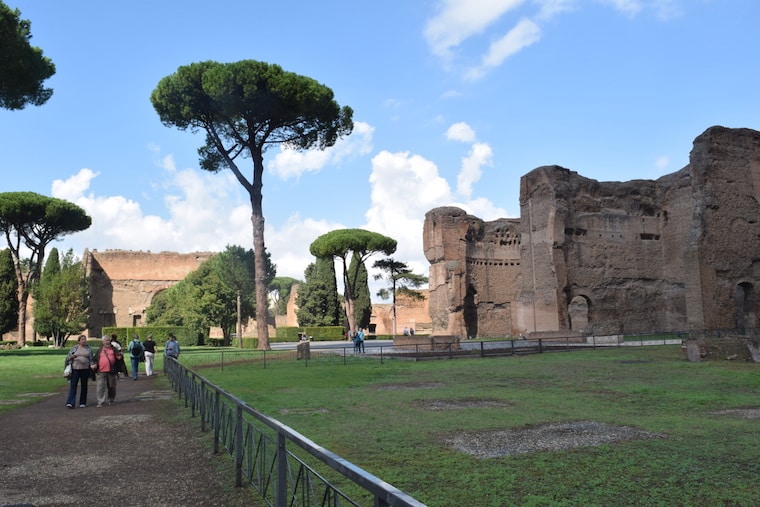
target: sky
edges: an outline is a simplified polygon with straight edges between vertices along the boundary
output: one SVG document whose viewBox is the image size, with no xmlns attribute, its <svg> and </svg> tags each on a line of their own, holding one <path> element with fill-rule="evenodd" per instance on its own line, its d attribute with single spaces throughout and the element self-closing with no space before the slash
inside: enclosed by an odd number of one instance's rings
<svg viewBox="0 0 760 507">
<path fill-rule="evenodd" d="M 686 166 L 694 138 L 713 125 L 760 130 L 759 2 L 755 0 L 386 0 L 382 2 L 284 0 L 276 2 L 249 0 L 181 1 L 3 0 L 31 22 L 32 43 L 56 64 L 56 74 L 45 83 L 55 91 L 48 103 L 15 111 L 0 110 L 0 191 L 31 191 L 77 203 L 92 217 L 92 227 L 51 244 L 62 251 L 119 249 L 156 252 L 223 251 L 228 244 L 252 248 L 251 208 L 247 194 L 228 170 L 215 174 L 200 170 L 197 153 L 204 136 L 162 125 L 148 98 L 160 79 L 187 64 L 209 60 L 228 62 L 251 59 L 278 64 L 285 70 L 313 78 L 333 90 L 337 103 L 354 109 L 354 132 L 325 151 L 294 152 L 273 148 L 266 153 L 263 192 L 266 244 L 279 275 L 301 279 L 310 261 L 309 244 L 320 235 L 340 228 L 364 228 L 398 240 L 395 260 L 407 263 L 416 274 L 429 274 L 421 240 L 425 213 L 438 206 L 457 206 L 485 220 L 519 217 L 519 178 L 537 167 L 556 164 L 601 181 L 654 179 Z"/>
</svg>

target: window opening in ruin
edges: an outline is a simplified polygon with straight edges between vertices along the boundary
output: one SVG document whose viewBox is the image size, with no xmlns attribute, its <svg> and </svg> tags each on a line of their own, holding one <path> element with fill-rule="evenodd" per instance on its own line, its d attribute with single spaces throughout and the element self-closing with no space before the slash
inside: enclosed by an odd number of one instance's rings
<svg viewBox="0 0 760 507">
<path fill-rule="evenodd" d="M 742 282 L 736 286 L 734 298 L 736 306 L 736 326 L 740 333 L 744 333 L 747 328 L 753 328 L 757 327 L 757 317 L 755 309 L 755 300 L 753 284 L 746 282 Z"/>
<path fill-rule="evenodd" d="M 476 338 L 478 335 L 478 326 L 477 305 L 476 298 L 477 292 L 472 285 L 468 285 L 463 304 L 463 313 L 465 329 L 467 334 L 467 338 Z"/>
<path fill-rule="evenodd" d="M 573 331 L 583 332 L 587 330 L 589 322 L 589 317 L 588 313 L 589 303 L 588 299 L 584 296 L 579 295 L 572 298 L 568 306 L 568 315 L 570 322 L 570 329 Z"/>
</svg>

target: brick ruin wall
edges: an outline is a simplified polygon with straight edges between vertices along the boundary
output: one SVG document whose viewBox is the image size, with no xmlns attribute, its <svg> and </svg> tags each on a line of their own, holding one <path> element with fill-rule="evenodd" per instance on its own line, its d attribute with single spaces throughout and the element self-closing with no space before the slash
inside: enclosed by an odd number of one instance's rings
<svg viewBox="0 0 760 507">
<path fill-rule="evenodd" d="M 138 327 L 146 325 L 145 318 L 145 311 L 156 294 L 174 285 L 206 260 L 213 256 L 213 252 L 200 252 L 184 254 L 172 252 L 155 253 L 136 251 L 110 250 L 103 252 L 93 251 L 85 251 L 83 259 L 87 273 L 90 278 L 90 295 L 91 299 L 88 336 L 100 336 L 103 326 Z"/>
<path fill-rule="evenodd" d="M 688 167 L 654 180 L 599 182 L 558 166 L 540 167 L 520 178 L 520 218 L 486 222 L 455 207 L 435 208 L 426 215 L 422 244 L 430 266 L 430 311 L 434 334 L 460 336 L 499 337 L 550 331 L 577 332 L 596 335 L 694 329 L 740 329 L 757 327 L 760 308 L 756 289 L 760 284 L 760 131 L 712 127 L 695 139 Z"/>
</svg>

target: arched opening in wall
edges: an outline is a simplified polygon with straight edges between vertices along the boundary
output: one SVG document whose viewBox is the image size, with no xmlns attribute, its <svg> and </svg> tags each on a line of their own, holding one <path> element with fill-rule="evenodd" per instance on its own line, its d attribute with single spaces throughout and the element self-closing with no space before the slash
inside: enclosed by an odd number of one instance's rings
<svg viewBox="0 0 760 507">
<path fill-rule="evenodd" d="M 589 322 L 588 316 L 589 300 L 584 296 L 579 295 L 572 298 L 568 306 L 568 314 L 570 322 L 570 329 L 573 331 L 583 332 L 587 330 Z"/>
<path fill-rule="evenodd" d="M 478 336 L 478 328 L 477 305 L 476 300 L 477 292 L 472 285 L 468 285 L 467 291 L 464 300 L 463 312 L 465 328 L 466 330 L 467 336 L 462 338 L 474 338 Z"/>
<path fill-rule="evenodd" d="M 743 334 L 747 328 L 757 328 L 757 315 L 755 309 L 755 298 L 753 285 L 748 282 L 742 282 L 736 286 L 734 298 L 736 306 L 736 328 Z"/>
<path fill-rule="evenodd" d="M 167 300 L 168 288 L 161 288 L 152 293 L 146 306 L 144 311 L 145 315 L 142 325 L 155 325 L 155 322 L 151 322 L 151 317 L 156 317 L 165 313 L 168 309 L 169 304 Z M 150 307 L 155 304 L 154 308 Z"/>
</svg>

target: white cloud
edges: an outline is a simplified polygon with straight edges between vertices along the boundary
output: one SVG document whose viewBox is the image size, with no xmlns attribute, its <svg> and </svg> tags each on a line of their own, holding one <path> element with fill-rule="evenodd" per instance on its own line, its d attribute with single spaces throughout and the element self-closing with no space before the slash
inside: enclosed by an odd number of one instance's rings
<svg viewBox="0 0 760 507">
<path fill-rule="evenodd" d="M 462 159 L 462 165 L 459 173 L 457 177 L 457 193 L 462 196 L 468 199 L 471 197 L 473 184 L 480 180 L 482 173 L 481 167 L 484 165 L 491 165 L 492 149 L 488 144 L 482 143 L 473 144 L 469 153 L 466 157 Z"/>
<path fill-rule="evenodd" d="M 439 13 L 428 22 L 424 30 L 424 34 L 434 54 L 445 59 L 450 58 L 452 50 L 472 36 L 480 33 L 488 26 L 497 20 L 505 13 L 520 6 L 525 0 L 445 0 L 440 3 Z"/>
<path fill-rule="evenodd" d="M 395 238 L 398 242 L 398 248 L 393 257 L 398 261 L 406 263 L 415 272 L 427 275 L 429 266 L 423 254 L 422 235 L 425 213 L 431 209 L 451 202 L 451 189 L 447 181 L 438 175 L 438 169 L 434 163 L 418 155 L 411 155 L 407 152 L 392 153 L 387 151 L 381 151 L 372 160 L 370 209 L 366 213 L 367 223 L 364 228 Z"/>
<path fill-rule="evenodd" d="M 475 132 L 467 123 L 463 122 L 457 122 L 459 123 L 452 124 L 446 132 L 446 138 L 450 140 L 465 142 L 471 142 L 475 140 Z"/>
<path fill-rule="evenodd" d="M 268 170 L 273 174 L 284 180 L 291 178 L 297 178 L 305 172 L 318 172 L 327 165 L 332 163 L 336 164 L 347 158 L 369 154 L 372 149 L 372 137 L 375 129 L 365 122 L 355 122 L 353 131 L 350 136 L 339 139 L 334 146 L 323 150 L 295 150 L 280 146 L 280 150 L 268 164 Z"/>
<path fill-rule="evenodd" d="M 501 38 L 491 44 L 489 50 L 483 57 L 479 66 L 470 69 L 466 72 L 465 77 L 470 80 L 476 80 L 482 77 L 490 70 L 501 65 L 505 59 L 515 54 L 521 50 L 537 42 L 541 39 L 541 29 L 537 24 L 530 20 L 524 18 L 519 21 L 517 25 Z"/>
<path fill-rule="evenodd" d="M 266 237 L 267 249 L 271 254 L 273 261 L 277 266 L 277 276 L 289 276 L 303 281 L 305 268 L 315 260 L 309 251 L 309 246 L 316 238 L 332 230 L 346 228 L 346 225 L 309 218 L 303 218 L 296 214 L 289 217 L 287 221 L 278 229 L 267 227 L 265 233 Z"/>
<path fill-rule="evenodd" d="M 577 0 L 537 0 L 536 2 L 540 7 L 537 19 L 546 20 L 554 17 L 564 12 L 570 11 L 574 9 L 577 3 Z"/>
<path fill-rule="evenodd" d="M 91 181 L 100 174 L 84 167 L 78 173 L 66 180 L 54 180 L 51 194 L 55 197 L 73 202 L 79 197 L 89 188 Z"/>
<path fill-rule="evenodd" d="M 611 5 L 615 9 L 625 14 L 630 16 L 634 16 L 640 12 L 643 8 L 643 3 L 639 0 L 600 0 L 605 4 Z"/>
<path fill-rule="evenodd" d="M 79 252 L 85 248 L 183 252 L 206 251 L 221 251 L 228 245 L 240 245 L 248 249 L 252 239 L 250 202 L 230 171 L 211 173 L 194 169 L 177 169 L 171 155 L 161 156 L 156 150 L 156 164 L 164 169 L 164 180 L 155 183 L 163 195 L 163 208 L 154 214 L 145 214 L 138 201 L 119 195 L 95 195 L 90 187 L 100 173 L 85 168 L 65 180 L 55 180 L 52 194 L 81 206 L 94 219 L 91 229 L 66 237 L 67 247 Z M 366 224 L 359 226 L 395 238 L 399 243 L 394 258 L 407 264 L 414 272 L 427 275 L 430 266 L 423 254 L 422 233 L 425 214 L 435 207 L 455 205 L 487 220 L 506 215 L 503 210 L 494 206 L 486 199 L 471 199 L 472 184 L 480 178 L 480 168 L 491 162 L 491 149 L 487 144 L 476 142 L 476 133 L 467 123 L 452 124 L 446 132 L 448 139 L 472 144 L 469 152 L 462 160 L 462 167 L 458 178 L 459 204 L 448 181 L 440 175 L 435 163 L 419 155 L 402 152 L 381 151 L 372 158 L 369 182 L 371 187 L 370 204 L 365 213 Z M 278 275 L 303 279 L 304 268 L 314 260 L 307 247 L 320 235 L 348 225 L 294 213 L 280 227 L 266 226 L 267 248 L 277 266 Z M 359 142 L 342 152 L 351 155 L 372 136 L 372 127 L 358 123 Z M 371 281 L 373 296 L 382 283 Z M 343 155 L 332 153 L 333 161 Z"/>
</svg>

